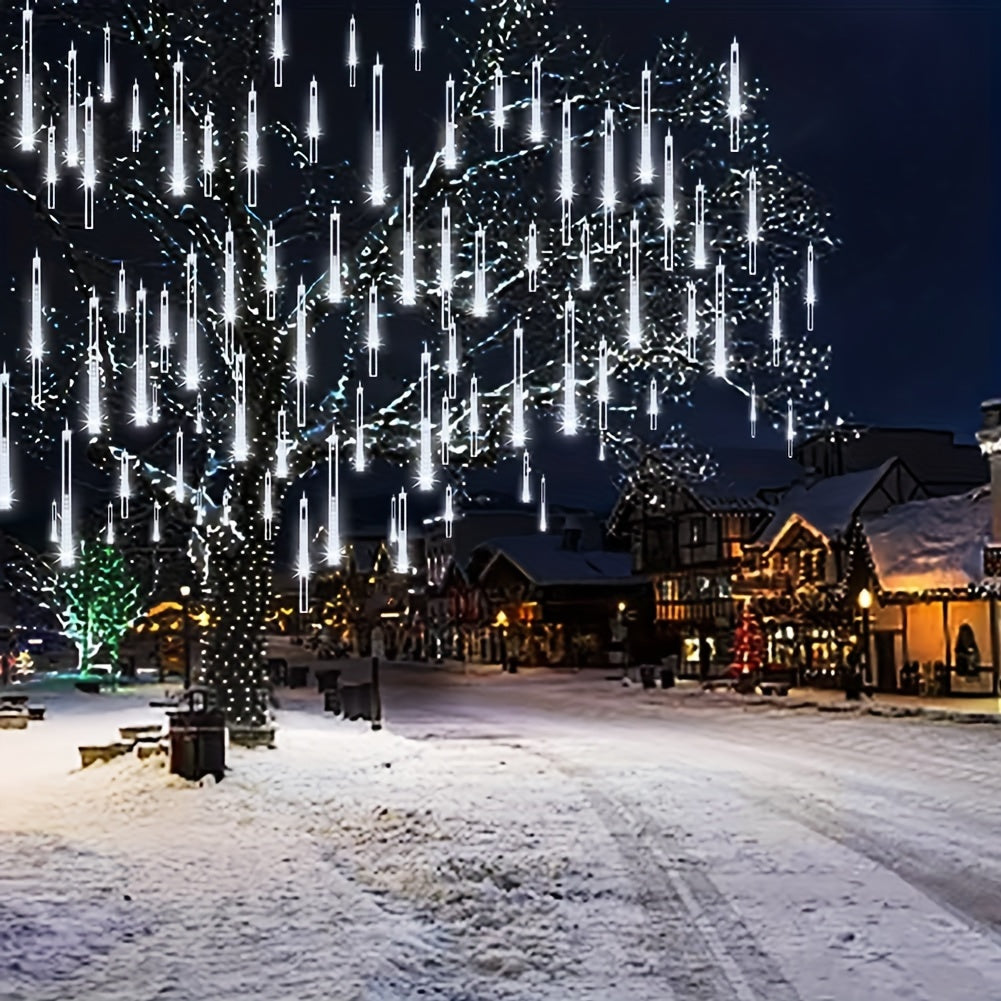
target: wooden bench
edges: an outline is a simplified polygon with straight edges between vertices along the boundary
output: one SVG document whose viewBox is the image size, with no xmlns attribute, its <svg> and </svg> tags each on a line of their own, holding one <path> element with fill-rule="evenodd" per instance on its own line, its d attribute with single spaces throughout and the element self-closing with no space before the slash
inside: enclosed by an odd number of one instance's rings
<svg viewBox="0 0 1001 1001">
<path fill-rule="evenodd" d="M 106 745 L 80 746 L 79 750 L 81 758 L 81 767 L 85 768 L 99 761 L 107 762 L 131 752 L 134 744 L 121 741 Z"/>
</svg>

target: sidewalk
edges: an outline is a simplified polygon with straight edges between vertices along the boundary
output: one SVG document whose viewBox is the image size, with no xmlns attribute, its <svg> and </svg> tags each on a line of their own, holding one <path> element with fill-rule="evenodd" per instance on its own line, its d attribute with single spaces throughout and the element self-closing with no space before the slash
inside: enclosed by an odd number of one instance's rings
<svg viewBox="0 0 1001 1001">
<path fill-rule="evenodd" d="M 782 709 L 853 713 L 893 717 L 911 716 L 967 723 L 989 723 L 1001 725 L 1001 699 L 992 697 L 935 697 L 913 696 L 890 693 L 876 693 L 870 698 L 864 696 L 858 701 L 847 701 L 842 691 L 834 689 L 792 688 L 787 696 L 757 695 L 742 696 L 732 691 L 721 690 L 714 693 L 726 699 L 748 705 L 767 705 Z M 700 687 L 698 682 L 681 682 L 678 689 L 693 694 L 692 690 Z"/>
</svg>

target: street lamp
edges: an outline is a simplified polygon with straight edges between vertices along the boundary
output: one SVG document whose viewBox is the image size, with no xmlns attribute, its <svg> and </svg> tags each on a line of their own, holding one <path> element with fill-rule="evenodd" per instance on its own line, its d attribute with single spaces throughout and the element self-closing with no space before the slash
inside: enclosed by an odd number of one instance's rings
<svg viewBox="0 0 1001 1001">
<path fill-rule="evenodd" d="M 180 587 L 180 591 L 183 621 L 182 622 L 184 653 L 184 686 L 187 691 L 191 686 L 191 657 L 189 599 L 191 591 L 190 586 L 185 584 Z"/>
<path fill-rule="evenodd" d="M 859 593 L 857 600 L 862 613 L 863 670 L 867 683 L 871 683 L 870 670 L 870 628 L 869 611 L 872 604 L 872 594 L 867 588 L 863 588 Z"/>
</svg>

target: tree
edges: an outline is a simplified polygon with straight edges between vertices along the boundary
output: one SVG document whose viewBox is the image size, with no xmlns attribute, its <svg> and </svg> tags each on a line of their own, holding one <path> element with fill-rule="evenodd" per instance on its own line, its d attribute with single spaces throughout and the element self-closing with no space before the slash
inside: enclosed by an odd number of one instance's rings
<svg viewBox="0 0 1001 1001">
<path fill-rule="evenodd" d="M 738 675 L 742 673 L 757 673 L 763 667 L 766 654 L 766 644 L 762 626 L 755 612 L 745 603 L 734 635 L 733 648 L 733 661 L 730 666 L 731 674 Z"/>
<path fill-rule="evenodd" d="M 100 653 L 116 668 L 118 662 L 121 639 L 142 611 L 139 584 L 130 573 L 121 554 L 115 547 L 95 542 L 83 542 L 78 559 L 72 567 L 54 569 L 49 589 L 49 604 L 57 616 L 67 636 L 78 646 L 80 671 L 87 671 Z"/>
<path fill-rule="evenodd" d="M 445 477 L 461 491 L 464 469 L 523 446 L 518 415 L 562 421 L 564 431 L 595 429 L 613 458 L 631 441 L 634 412 L 645 412 L 653 376 L 657 398 L 683 405 L 706 370 L 753 399 L 762 420 L 784 421 L 790 400 L 802 425 L 816 419 L 827 352 L 787 326 L 780 341 L 769 341 L 772 297 L 800 290 L 808 243 L 820 257 L 833 246 L 824 211 L 808 184 L 769 157 L 761 84 L 741 81 L 738 149 L 727 155 L 729 63 L 706 64 L 684 37 L 659 43 L 651 63 L 651 118 L 656 130 L 671 129 L 677 174 L 673 188 L 601 176 L 606 114 L 614 137 L 641 115 L 640 79 L 578 32 L 565 33 L 552 0 L 484 0 L 447 27 L 464 63 L 454 90 L 457 166 L 451 170 L 439 148 L 415 153 L 412 212 L 401 194 L 380 201 L 346 159 L 316 164 L 302 123 L 260 113 L 260 209 L 249 195 L 249 93 L 271 94 L 271 1 L 55 0 L 34 16 L 40 47 L 48 24 L 108 33 L 115 64 L 139 68 L 141 125 L 135 150 L 127 99 L 94 105 L 99 146 L 92 234 L 63 183 L 54 211 L 38 181 L 38 158 L 25 154 L 1 173 L 5 187 L 26 200 L 72 281 L 77 302 L 99 291 L 99 312 L 122 273 L 155 296 L 164 282 L 179 300 L 194 288 L 186 313 L 185 350 L 139 361 L 138 335 L 103 316 L 84 379 L 80 307 L 46 304 L 45 320 L 62 334 L 50 347 L 34 406 L 23 392 L 15 405 L 27 440 L 38 450 L 76 388 L 99 384 L 107 412 L 90 421 L 88 457 L 113 478 L 125 460 L 135 487 L 184 530 L 215 625 L 202 636 L 202 661 L 236 728 L 267 725 L 263 625 L 270 599 L 274 543 L 264 524 L 266 477 L 276 511 L 293 483 L 325 461 L 331 429 L 343 443 L 355 436 L 356 388 L 364 387 L 363 451 L 355 461 L 383 458 L 424 469 L 433 418 L 422 401 L 454 394 L 441 425 L 451 440 Z M 381 376 L 370 379 L 369 323 L 375 315 L 383 325 L 397 290 L 406 313 L 434 332 L 450 314 L 455 325 L 424 362 L 416 346 L 383 354 Z M 66 78 L 62 51 L 51 54 L 61 72 L 45 73 L 36 58 L 34 108 L 62 124 Z M 343 328 L 324 364 L 323 388 L 308 383 L 302 340 L 329 317 Z M 763 236 L 760 271 L 748 266 L 747 203 L 752 167 L 758 183 L 757 221 Z M 560 124 L 566 106 L 571 118 L 572 176 L 559 199 L 551 182 L 564 149 Z M 110 218 L 138 223 L 125 267 L 121 247 L 100 232 Z M 440 266 L 440 236 L 445 205 L 453 212 L 451 293 Z M 196 180 L 197 150 L 207 127 L 213 139 L 212 189 Z M 341 214 L 340 273 L 329 271 L 326 241 L 333 207 Z M 534 73 L 544 100 L 540 134 L 514 135 L 529 118 Z M 490 111 L 498 79 L 509 127 L 499 144 Z M 129 399 L 143 384 L 144 367 L 159 421 Z M 716 311 L 715 257 L 726 262 L 725 312 Z M 576 316 L 574 364 L 568 368 L 562 343 L 569 313 Z M 581 288 L 584 228 L 591 234 L 591 288 Z M 697 182 L 710 226 L 702 238 L 692 218 Z M 142 322 L 153 307 L 131 296 L 118 305 Z M 269 213 L 273 217 L 277 266 L 267 282 Z M 527 259 L 533 224 L 538 246 L 538 290 Z M 174 477 L 177 429 L 183 436 L 184 479 Z M 173 110 L 176 78 L 184 82 L 180 134 Z M 396 193 L 402 163 L 389 156 L 389 188 Z M 516 336 L 523 339 L 523 375 L 514 376 Z M 10 146 L 23 116 L 23 103 L 12 108 Z M 680 442 L 685 430 L 674 424 L 659 435 Z M 489 319 L 478 315 L 483 289 L 489 293 Z M 411 290 L 407 272 L 411 238 L 415 271 Z M 288 415 L 288 437 L 279 441 L 280 414 Z M 678 210 L 668 226 L 665 206 L 673 198 Z M 277 152 L 287 153 L 295 169 L 283 170 Z M 472 434 L 473 410 L 480 411 L 478 442 Z M 621 279 L 632 271 L 626 309 Z M 481 226 L 484 269 L 476 268 Z M 186 169 L 177 168 L 178 133 Z M 691 264 L 704 241 L 707 260 Z"/>
</svg>

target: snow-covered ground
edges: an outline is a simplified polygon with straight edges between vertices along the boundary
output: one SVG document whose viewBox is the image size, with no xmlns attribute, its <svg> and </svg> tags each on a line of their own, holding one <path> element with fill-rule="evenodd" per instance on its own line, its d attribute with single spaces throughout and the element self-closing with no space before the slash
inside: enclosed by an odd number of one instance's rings
<svg viewBox="0 0 1001 1001">
<path fill-rule="evenodd" d="M 1 1001 L 249 999 L 272 1001 L 438 999 L 453 1001 L 792 1001 L 980 1001 L 1001 996 L 1001 794 L 996 727 L 738 708 L 729 699 L 626 689 L 601 677 L 536 673 L 465 678 L 418 668 L 385 671 L 385 729 L 326 718 L 315 691 L 285 692 L 277 751 L 232 750 L 226 781 L 197 787 L 169 777 L 162 765 L 128 758 L 78 771 L 76 745 L 113 739 L 117 725 L 158 720 L 145 695 L 48 695 L 49 719 L 24 731 L 0 731 L 0 997 Z"/>
</svg>

